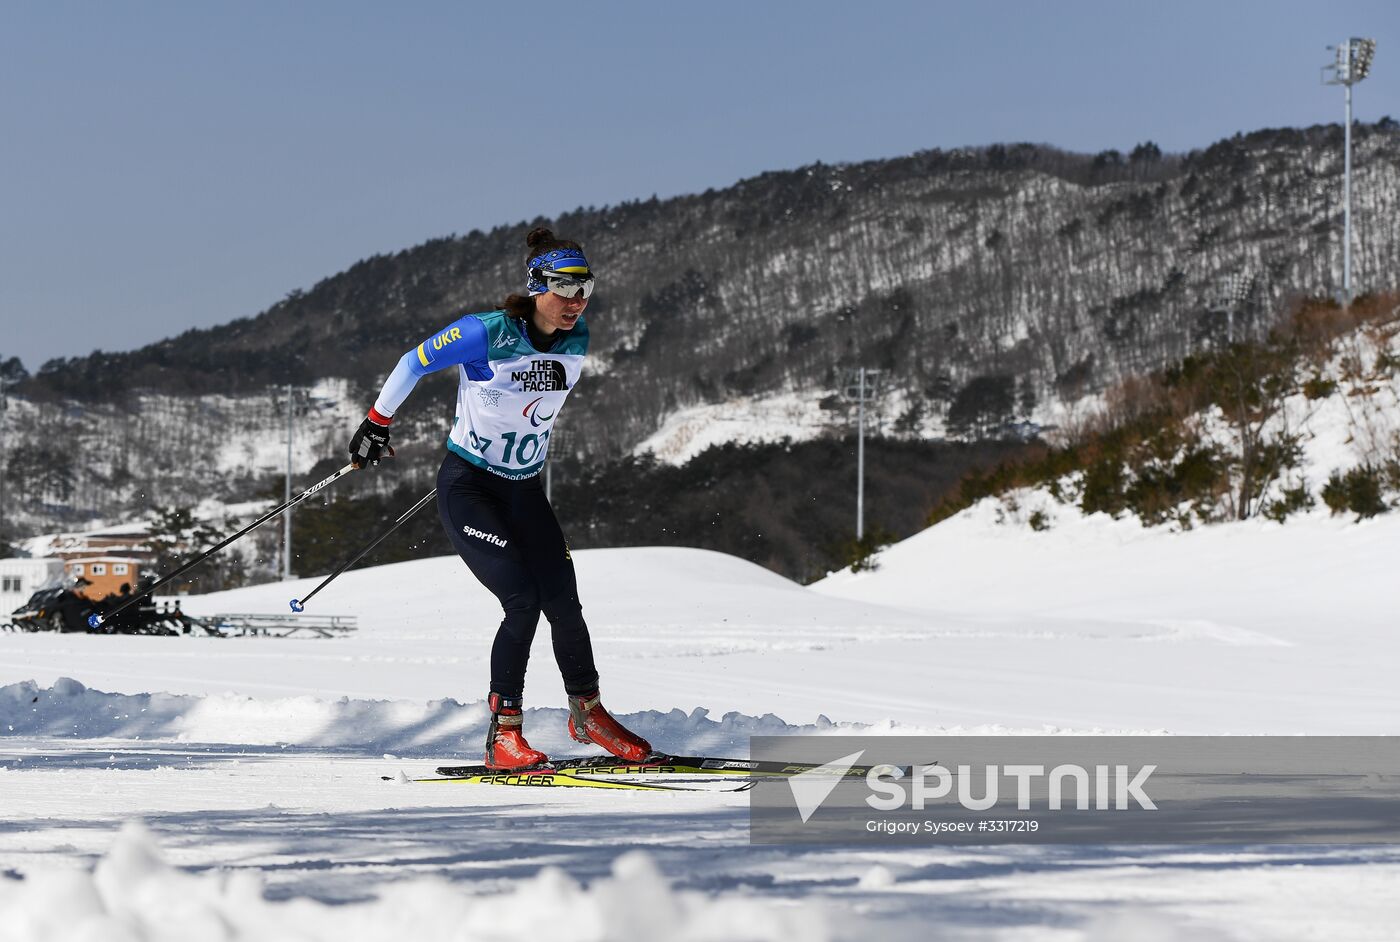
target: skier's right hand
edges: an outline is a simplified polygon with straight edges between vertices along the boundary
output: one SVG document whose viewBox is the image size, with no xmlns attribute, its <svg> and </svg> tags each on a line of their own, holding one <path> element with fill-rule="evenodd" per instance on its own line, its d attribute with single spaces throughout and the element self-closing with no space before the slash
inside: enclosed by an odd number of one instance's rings
<svg viewBox="0 0 1400 942">
<path fill-rule="evenodd" d="M 357 468 L 362 468 L 368 465 L 378 465 L 382 456 L 393 457 L 395 451 L 388 445 L 390 434 L 386 423 L 376 422 L 373 411 L 363 421 L 349 443 L 348 448 L 351 462 Z"/>
</svg>

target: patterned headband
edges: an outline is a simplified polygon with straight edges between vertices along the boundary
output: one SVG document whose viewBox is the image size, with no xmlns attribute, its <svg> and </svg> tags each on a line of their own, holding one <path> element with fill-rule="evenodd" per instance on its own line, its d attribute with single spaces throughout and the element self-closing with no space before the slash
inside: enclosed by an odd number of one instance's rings
<svg viewBox="0 0 1400 942">
<path fill-rule="evenodd" d="M 545 293 L 548 289 L 542 277 L 536 277 L 537 273 L 551 272 L 576 277 L 587 277 L 592 275 L 588 262 L 582 251 L 578 249 L 565 248 L 552 250 L 530 259 L 527 265 L 527 289 L 530 296 Z"/>
</svg>

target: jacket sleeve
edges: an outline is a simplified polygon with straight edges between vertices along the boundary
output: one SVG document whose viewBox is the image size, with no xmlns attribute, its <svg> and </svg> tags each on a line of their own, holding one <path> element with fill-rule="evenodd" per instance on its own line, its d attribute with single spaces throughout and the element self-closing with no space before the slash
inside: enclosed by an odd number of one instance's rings
<svg viewBox="0 0 1400 942">
<path fill-rule="evenodd" d="M 373 409 L 383 419 L 390 421 L 422 376 L 453 366 L 464 366 L 470 379 L 487 380 L 493 375 L 489 363 L 486 328 L 479 318 L 467 315 L 428 338 L 402 357 L 382 387 Z"/>
</svg>

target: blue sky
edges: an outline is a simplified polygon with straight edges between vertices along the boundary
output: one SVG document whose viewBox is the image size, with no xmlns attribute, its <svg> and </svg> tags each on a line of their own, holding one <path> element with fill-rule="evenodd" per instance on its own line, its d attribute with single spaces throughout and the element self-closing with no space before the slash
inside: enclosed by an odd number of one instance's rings
<svg viewBox="0 0 1400 942">
<path fill-rule="evenodd" d="M 48 358 L 131 348 L 189 329 L 249 315 L 369 255 L 402 249 L 437 236 L 632 198 L 702 191 L 767 170 L 899 155 L 930 148 L 1029 140 L 1090 152 L 1154 140 L 1166 150 L 1189 150 L 1242 130 L 1341 121 L 1342 91 L 1319 85 L 1328 45 L 1355 34 L 1379 39 L 1374 75 L 1356 88 L 1356 118 L 1400 117 L 1400 5 L 1393 0 L 1104 2 L 773 2 L 525 4 L 318 2 L 7 2 L 0 17 L 0 358 L 18 354 L 32 371 Z"/>
</svg>

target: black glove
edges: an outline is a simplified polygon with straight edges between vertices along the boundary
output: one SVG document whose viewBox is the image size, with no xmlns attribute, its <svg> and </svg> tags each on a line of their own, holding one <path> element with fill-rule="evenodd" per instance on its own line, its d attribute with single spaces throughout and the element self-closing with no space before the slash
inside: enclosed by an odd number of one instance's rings
<svg viewBox="0 0 1400 942">
<path fill-rule="evenodd" d="M 383 452 L 387 452 L 387 457 L 393 457 L 394 451 L 388 444 L 390 437 L 389 429 L 385 426 L 374 422 L 370 417 L 366 417 L 350 441 L 348 448 L 351 462 L 359 469 L 369 465 L 378 465 Z"/>
</svg>

